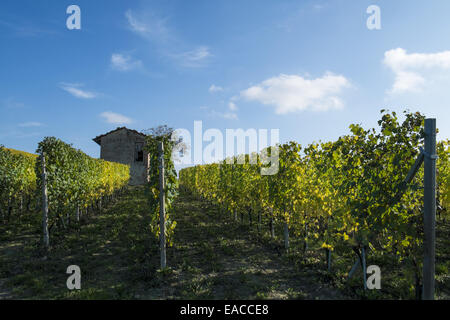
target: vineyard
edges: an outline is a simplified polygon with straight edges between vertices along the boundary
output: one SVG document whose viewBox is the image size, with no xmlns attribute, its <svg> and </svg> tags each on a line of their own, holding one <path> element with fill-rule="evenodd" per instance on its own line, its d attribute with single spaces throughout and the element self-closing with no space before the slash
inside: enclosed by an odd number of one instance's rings
<svg viewBox="0 0 450 320">
<path fill-rule="evenodd" d="M 92 158 L 57 138 L 49 137 L 40 142 L 34 155 L 0 147 L 0 299 L 4 288 L 6 297 L 81 299 L 158 299 L 162 298 L 213 299 L 281 298 L 308 299 L 422 299 L 424 257 L 424 168 L 415 166 L 418 159 L 428 156 L 422 148 L 425 140 L 424 116 L 419 113 L 405 113 L 401 122 L 396 113 L 383 110 L 378 129 L 365 129 L 359 125 L 351 125 L 349 134 L 331 142 L 318 142 L 305 146 L 293 141 L 264 149 L 259 153 L 240 155 L 215 163 L 194 166 L 180 170 L 178 180 L 173 160 L 175 142 L 170 128 L 160 127 L 147 133 L 145 147 L 149 155 L 148 183 L 144 186 L 129 187 L 130 166 Z M 438 141 L 436 147 L 436 214 L 436 296 L 441 299 L 450 298 L 449 261 L 450 154 L 449 141 Z M 71 264 L 79 264 L 85 275 L 86 290 L 67 292 L 64 269 Z M 365 269 L 373 265 L 379 267 L 382 275 L 381 290 L 368 290 Z M 260 174 L 268 157 L 278 159 L 277 173 L 268 175 Z"/>
<path fill-rule="evenodd" d="M 94 159 L 58 139 L 51 137 L 43 140 L 39 145 L 37 151 L 41 156 L 12 152 L 2 147 L 0 151 L 1 174 L 0 178 L 2 183 L 1 192 L 1 205 L 3 221 L 6 225 L 13 218 L 20 219 L 26 202 L 26 211 L 39 211 L 41 207 L 44 211 L 43 223 L 44 235 L 44 246 L 48 250 L 49 242 L 49 232 L 54 227 L 65 229 L 70 222 L 79 222 L 83 215 L 87 215 L 89 210 L 101 207 L 103 203 L 112 199 L 128 184 L 129 174 L 129 167 L 125 165 Z M 45 190 L 43 199 L 41 190 Z M 18 215 L 14 217 L 14 209 Z"/>
<path fill-rule="evenodd" d="M 13 213 L 13 209 L 16 208 L 20 211 L 23 211 L 24 207 L 29 211 L 34 201 L 34 196 L 36 188 L 36 179 L 35 168 L 36 156 L 34 155 L 7 149 L 0 146 L 0 206 L 1 218 L 4 224 L 5 223 L 10 220 Z"/>
<path fill-rule="evenodd" d="M 263 224 L 268 226 L 271 237 L 275 237 L 274 224 L 283 224 L 284 250 L 291 250 L 290 238 L 294 238 L 304 254 L 308 249 L 323 250 L 327 269 L 331 272 L 333 259 L 352 252 L 357 260 L 349 276 L 360 263 L 365 271 L 367 262 L 387 255 L 395 264 L 404 266 L 406 272 L 413 275 L 416 298 L 420 299 L 423 250 L 423 190 L 419 187 L 423 177 L 423 169 L 408 186 L 403 182 L 420 151 L 424 136 L 423 127 L 424 117 L 419 114 L 405 114 L 406 118 L 403 123 L 399 123 L 396 113 L 384 113 L 379 123 L 380 130 L 365 130 L 359 125 L 351 125 L 351 135 L 341 137 L 336 141 L 309 145 L 303 149 L 298 143 L 290 142 L 279 146 L 278 150 L 270 148 L 261 154 L 241 155 L 217 164 L 202 165 L 180 170 L 180 186 L 200 198 L 213 202 L 219 206 L 223 215 L 232 215 L 237 222 L 239 212 L 242 223 L 246 214 L 250 224 L 255 224 L 260 232 Z M 438 142 L 438 215 L 444 222 L 448 215 L 450 187 L 449 154 L 449 141 Z M 260 174 L 262 156 L 271 152 L 278 152 L 279 168 L 277 174 L 264 176 Z M 366 277 L 362 283 L 365 288 Z"/>
</svg>

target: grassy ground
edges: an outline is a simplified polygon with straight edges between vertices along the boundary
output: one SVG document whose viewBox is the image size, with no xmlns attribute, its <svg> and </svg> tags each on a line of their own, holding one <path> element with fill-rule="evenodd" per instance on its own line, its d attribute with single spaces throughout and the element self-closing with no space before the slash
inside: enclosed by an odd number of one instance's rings
<svg viewBox="0 0 450 320">
<path fill-rule="evenodd" d="M 255 232 L 250 231 L 249 226 L 234 222 L 230 217 L 220 216 L 216 208 L 184 194 L 175 205 L 177 209 L 175 216 L 177 227 L 175 234 L 175 246 L 169 252 L 168 260 L 175 266 L 169 278 L 171 290 L 167 293 L 169 298 L 208 299 L 333 299 L 344 298 L 338 291 L 320 282 L 309 274 L 302 273 L 294 264 L 287 263 L 286 257 L 280 254 L 280 249 L 265 239 L 258 238 Z"/>
<path fill-rule="evenodd" d="M 174 205 L 175 211 L 172 215 L 177 222 L 173 247 L 167 248 L 168 269 L 158 271 L 159 263 L 158 241 L 150 234 L 147 202 L 143 188 L 129 188 L 119 201 L 88 217 L 79 225 L 73 225 L 64 231 L 54 230 L 51 235 L 52 250 L 44 259 L 40 247 L 40 214 L 24 215 L 18 224 L 13 222 L 6 226 L 0 226 L 0 299 L 246 299 L 339 299 L 364 298 L 405 299 L 414 298 L 410 279 L 403 274 L 402 266 L 393 265 L 389 259 L 370 258 L 368 264 L 379 264 L 382 268 L 382 291 L 362 293 L 361 271 L 349 283 L 345 280 L 354 258 L 351 254 L 334 254 L 332 272 L 327 272 L 323 252 L 311 244 L 310 251 L 303 253 L 301 241 L 291 239 L 292 248 L 289 254 L 283 252 L 280 239 L 271 240 L 266 229 L 261 235 L 246 221 L 242 223 L 234 222 L 230 216 L 220 216 L 216 207 L 182 193 Z M 440 299 L 449 299 L 450 223 L 440 224 L 437 233 L 437 290 Z M 79 265 L 82 275 L 81 290 L 69 291 L 66 286 L 66 269 L 71 264 Z M 281 225 L 276 233 L 281 235 Z"/>
<path fill-rule="evenodd" d="M 80 227 L 74 226 L 63 232 L 53 232 L 51 236 L 52 250 L 45 260 L 39 247 L 39 214 L 22 219 L 22 223 L 2 226 L 0 242 L 0 298 L 40 299 L 253 299 L 257 298 L 294 299 L 330 299 L 343 298 L 338 291 L 320 283 L 310 275 L 301 272 L 267 243 L 259 241 L 243 226 L 218 216 L 216 209 L 182 194 L 175 204 L 176 210 L 173 215 L 178 222 L 173 247 L 168 249 L 167 261 L 170 268 L 162 271 L 158 270 L 159 258 L 157 243 L 147 227 L 149 219 L 145 195 L 142 188 L 129 189 L 120 201 L 106 208 L 99 214 L 90 216 Z M 79 265 L 82 275 L 82 290 L 69 291 L 66 287 L 66 268 L 71 264 Z"/>
</svg>

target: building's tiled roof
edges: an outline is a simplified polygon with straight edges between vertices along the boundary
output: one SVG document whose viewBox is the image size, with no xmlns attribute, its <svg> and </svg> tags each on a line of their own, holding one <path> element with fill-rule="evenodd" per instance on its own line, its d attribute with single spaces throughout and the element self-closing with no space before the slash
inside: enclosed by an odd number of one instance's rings
<svg viewBox="0 0 450 320">
<path fill-rule="evenodd" d="M 142 136 L 146 136 L 146 135 L 142 133 L 132 129 L 129 129 L 125 127 L 118 127 L 116 129 L 106 133 L 98 136 L 93 139 L 93 141 L 100 145 L 101 145 L 101 138 L 110 134 L 118 131 L 122 129 L 124 129 L 126 130 Z"/>
</svg>

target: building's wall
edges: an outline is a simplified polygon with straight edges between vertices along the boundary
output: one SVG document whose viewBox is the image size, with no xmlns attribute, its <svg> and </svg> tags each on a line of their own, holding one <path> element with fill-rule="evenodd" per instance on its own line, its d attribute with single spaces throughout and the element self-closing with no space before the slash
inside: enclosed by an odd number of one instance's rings
<svg viewBox="0 0 450 320">
<path fill-rule="evenodd" d="M 105 160 L 110 161 L 117 162 L 130 165 L 130 185 L 139 185 L 144 184 L 147 180 L 148 154 L 144 151 L 143 162 L 135 162 L 135 144 L 138 142 L 144 143 L 145 141 L 144 137 L 128 130 L 124 129 L 112 133 L 111 133 L 101 138 L 101 153 L 100 157 Z"/>
</svg>

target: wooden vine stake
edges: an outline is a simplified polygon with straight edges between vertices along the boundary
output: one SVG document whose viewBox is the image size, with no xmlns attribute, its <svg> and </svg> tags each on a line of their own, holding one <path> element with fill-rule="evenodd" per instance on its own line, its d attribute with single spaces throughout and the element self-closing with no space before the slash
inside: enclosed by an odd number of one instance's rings
<svg viewBox="0 0 450 320">
<path fill-rule="evenodd" d="M 159 144 L 159 156 L 160 160 L 159 173 L 159 188 L 160 194 L 159 192 L 160 200 L 160 239 L 161 269 L 166 268 L 166 250 L 165 227 L 165 202 L 164 185 L 165 187 L 164 178 L 164 146 L 162 140 Z"/>
<path fill-rule="evenodd" d="M 365 247 L 363 244 L 361 251 L 361 262 L 363 277 L 363 285 L 365 292 L 367 289 L 367 274 L 366 257 L 366 252 Z"/>
<path fill-rule="evenodd" d="M 285 250 L 288 251 L 289 249 L 289 229 L 287 221 L 284 221 L 284 242 Z"/>
<path fill-rule="evenodd" d="M 80 209 L 79 205 L 77 205 L 76 210 L 76 221 L 79 222 L 80 220 Z"/>
<path fill-rule="evenodd" d="M 48 251 L 49 247 L 49 240 L 48 219 L 48 205 L 47 184 L 47 176 L 45 162 L 45 158 L 44 153 L 41 154 L 42 176 L 42 203 L 43 215 L 42 219 L 43 233 L 43 241 L 45 250 Z"/>
<path fill-rule="evenodd" d="M 424 164 L 424 251 L 423 274 L 423 300 L 433 300 L 435 291 L 435 240 L 436 206 L 436 161 L 437 157 L 436 152 L 436 119 L 425 119 L 425 141 Z"/>
</svg>

